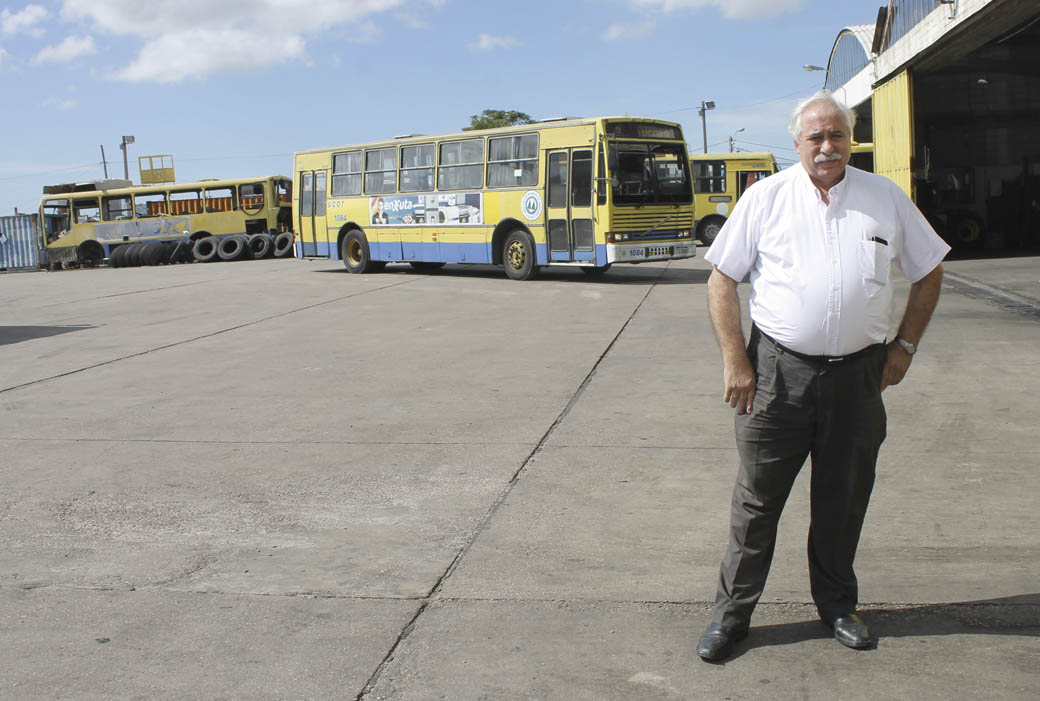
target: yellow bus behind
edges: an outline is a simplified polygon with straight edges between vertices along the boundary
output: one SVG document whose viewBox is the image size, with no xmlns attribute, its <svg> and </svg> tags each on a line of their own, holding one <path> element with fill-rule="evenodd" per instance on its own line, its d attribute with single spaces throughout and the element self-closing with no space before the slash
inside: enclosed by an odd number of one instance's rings
<svg viewBox="0 0 1040 701">
<path fill-rule="evenodd" d="M 613 264 L 673 260 L 694 256 L 692 191 L 689 164 L 680 126 L 671 122 L 632 117 L 554 120 L 498 129 L 467 131 L 437 136 L 411 136 L 357 145 L 304 151 L 295 154 L 293 215 L 298 235 L 297 256 L 340 259 L 352 273 L 381 271 L 387 263 L 406 263 L 426 271 L 450 263 L 499 265 L 513 279 L 529 279 L 547 265 L 574 266 L 590 274 L 601 274 Z"/>
</svg>

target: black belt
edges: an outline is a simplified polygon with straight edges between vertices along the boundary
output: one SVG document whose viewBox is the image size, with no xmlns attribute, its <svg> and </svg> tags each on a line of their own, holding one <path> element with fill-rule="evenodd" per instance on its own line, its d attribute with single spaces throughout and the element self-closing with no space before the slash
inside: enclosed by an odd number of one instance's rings
<svg viewBox="0 0 1040 701">
<path fill-rule="evenodd" d="M 813 355 L 804 354 L 786 347 L 761 330 L 756 324 L 752 326 L 752 335 L 756 333 L 766 340 L 782 353 L 791 355 L 807 362 L 819 364 L 832 363 L 840 363 L 868 356 L 885 347 L 884 343 L 872 344 L 862 349 L 849 354 L 839 356 Z"/>
</svg>

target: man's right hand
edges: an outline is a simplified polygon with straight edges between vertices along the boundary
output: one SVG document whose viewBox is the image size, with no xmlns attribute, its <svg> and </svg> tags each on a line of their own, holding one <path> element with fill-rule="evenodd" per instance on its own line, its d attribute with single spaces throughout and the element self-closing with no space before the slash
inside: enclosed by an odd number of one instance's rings
<svg viewBox="0 0 1040 701">
<path fill-rule="evenodd" d="M 731 407 L 736 408 L 738 414 L 752 414 L 753 402 L 756 391 L 756 375 L 746 355 L 742 358 L 725 363 L 724 378 L 725 390 L 724 399 Z"/>
</svg>

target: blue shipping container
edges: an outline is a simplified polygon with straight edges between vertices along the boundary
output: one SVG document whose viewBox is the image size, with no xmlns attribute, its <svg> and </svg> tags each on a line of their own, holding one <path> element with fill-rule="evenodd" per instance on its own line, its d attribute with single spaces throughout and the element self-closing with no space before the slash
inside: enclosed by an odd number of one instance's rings
<svg viewBox="0 0 1040 701">
<path fill-rule="evenodd" d="M 38 269 L 40 253 L 37 234 L 37 214 L 0 217 L 0 271 Z"/>
</svg>

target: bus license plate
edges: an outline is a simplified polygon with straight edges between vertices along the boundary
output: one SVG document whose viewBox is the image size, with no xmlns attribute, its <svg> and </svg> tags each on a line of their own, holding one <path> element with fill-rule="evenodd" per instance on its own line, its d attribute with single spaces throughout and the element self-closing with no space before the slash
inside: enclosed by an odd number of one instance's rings
<svg viewBox="0 0 1040 701">
<path fill-rule="evenodd" d="M 663 256 L 672 256 L 674 253 L 674 247 L 670 246 L 652 246 L 646 248 L 646 257 Z"/>
</svg>

